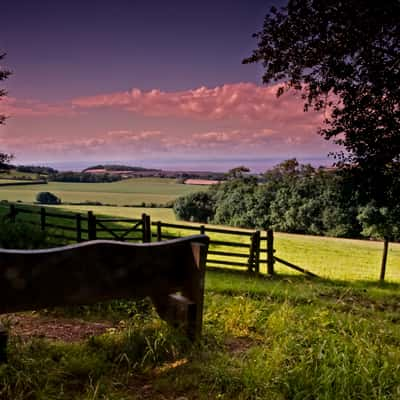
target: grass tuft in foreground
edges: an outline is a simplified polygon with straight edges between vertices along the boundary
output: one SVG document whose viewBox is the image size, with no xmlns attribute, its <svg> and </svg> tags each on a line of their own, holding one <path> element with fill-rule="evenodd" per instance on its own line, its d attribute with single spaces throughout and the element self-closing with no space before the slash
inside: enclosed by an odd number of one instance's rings
<svg viewBox="0 0 400 400">
<path fill-rule="evenodd" d="M 400 399 L 400 303 L 399 284 L 378 285 L 373 283 L 314 280 L 293 276 L 283 276 L 272 279 L 256 279 L 240 273 L 210 270 L 207 274 L 203 338 L 200 344 L 192 346 L 176 332 L 160 321 L 148 303 L 116 302 L 71 310 L 48 310 L 46 314 L 79 316 L 86 319 L 107 318 L 115 321 L 120 320 L 118 327 L 109 329 L 107 333 L 82 342 L 69 344 L 38 339 L 24 341 L 14 336 L 11 341 L 9 364 L 0 366 L 0 399 L 175 399 L 180 396 L 195 399 Z"/>
</svg>

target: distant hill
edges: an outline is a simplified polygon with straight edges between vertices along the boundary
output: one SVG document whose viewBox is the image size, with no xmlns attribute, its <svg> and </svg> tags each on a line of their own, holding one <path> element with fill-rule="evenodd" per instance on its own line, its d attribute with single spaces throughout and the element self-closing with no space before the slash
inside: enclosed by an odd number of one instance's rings
<svg viewBox="0 0 400 400">
<path fill-rule="evenodd" d="M 117 173 L 126 172 L 134 172 L 155 171 L 160 171 L 162 170 L 154 169 L 149 169 L 141 167 L 135 166 L 130 166 L 114 164 L 108 164 L 110 165 L 104 164 L 105 165 L 100 164 L 99 165 L 95 165 L 84 169 L 85 170 L 82 170 L 83 173 L 88 172 L 98 171 L 107 172 L 119 172 Z"/>
</svg>

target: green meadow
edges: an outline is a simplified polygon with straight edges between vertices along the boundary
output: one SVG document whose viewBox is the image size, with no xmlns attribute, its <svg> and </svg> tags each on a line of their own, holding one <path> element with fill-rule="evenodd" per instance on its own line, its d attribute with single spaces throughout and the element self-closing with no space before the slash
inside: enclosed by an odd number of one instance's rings
<svg viewBox="0 0 400 400">
<path fill-rule="evenodd" d="M 175 179 L 161 178 L 133 178 L 110 183 L 80 183 L 58 182 L 50 182 L 47 184 L 30 186 L 0 187 L 0 199 L 11 201 L 21 201 L 27 203 L 34 203 L 37 192 L 48 191 L 53 193 L 65 202 L 77 203 L 86 202 L 100 202 L 104 204 L 111 204 L 120 206 L 127 205 L 139 205 L 143 203 L 165 204 L 174 200 L 178 197 L 189 193 L 201 190 L 200 186 L 192 185 L 178 184 Z"/>
<path fill-rule="evenodd" d="M 384 284 L 312 279 L 296 276 L 281 275 L 273 279 L 251 277 L 243 273 L 213 270 L 206 273 L 203 339 L 194 345 L 160 320 L 148 302 L 117 301 L 88 307 L 60 308 L 25 314 L 25 318 L 38 329 L 36 333 L 20 336 L 12 334 L 9 346 L 9 362 L 0 366 L 0 399 L 28 399 L 103 399 L 117 400 L 144 399 L 168 400 L 185 399 L 276 399 L 359 399 L 394 400 L 400 398 L 400 301 L 398 284 Z M 102 331 L 77 340 L 53 339 L 57 321 L 65 326 L 64 333 L 74 336 L 72 327 L 105 327 Z M 12 316 L 2 316 L 2 320 L 12 331 L 23 325 L 20 319 L 16 326 Z"/>
<path fill-rule="evenodd" d="M 379 241 L 346 239 L 274 232 L 274 247 L 276 256 L 308 270 L 323 278 L 351 281 L 377 281 L 379 277 L 383 243 Z M 96 215 L 105 217 L 140 218 L 143 213 L 150 215 L 153 222 L 159 221 L 179 224 L 185 226 L 199 226 L 199 231 L 174 228 L 163 228 L 164 233 L 176 236 L 182 236 L 194 234 L 200 232 L 200 224 L 177 221 L 172 208 L 123 207 L 69 205 L 59 205 L 51 208 L 61 212 L 86 213 L 91 210 Z M 400 243 L 390 243 L 387 263 L 386 280 L 390 282 L 400 282 Z M 209 232 L 205 232 L 214 240 L 244 243 L 249 245 L 250 237 L 244 236 Z M 277 262 L 274 267 L 278 273 L 294 275 L 299 275 L 299 273 Z M 212 245 L 210 249 L 220 251 L 233 251 L 228 246 Z M 217 256 L 216 258 L 229 261 L 239 261 L 236 257 Z M 236 253 L 249 254 L 247 249 L 234 248 Z M 232 230 L 249 232 L 249 230 L 228 227 Z M 261 272 L 266 273 L 266 264 L 261 264 Z M 205 225 L 212 228 L 221 228 L 221 226 L 211 225 Z M 265 259 L 266 255 L 262 252 L 261 259 Z M 153 225 L 153 234 L 157 230 Z M 4 213 L 8 206 L 3 206 Z M 266 242 L 262 242 L 262 246 L 266 246 Z M 265 231 L 261 234 L 265 237 Z M 240 261 L 246 262 L 246 258 Z"/>
<path fill-rule="evenodd" d="M 209 268 L 206 275 L 203 335 L 201 341 L 193 345 L 159 318 L 149 302 L 117 301 L 89 306 L 50 309 L 22 314 L 0 316 L 1 321 L 10 329 L 11 335 L 8 351 L 9 363 L 0 365 L 0 399 L 82 399 L 87 400 L 182 399 L 277 399 L 359 399 L 394 400 L 400 398 L 400 244 L 391 244 L 387 270 L 387 283 L 378 283 L 382 244 L 378 242 L 275 233 L 276 255 L 310 270 L 321 278 L 309 278 L 278 264 L 276 276 L 250 276 L 242 269 Z M 51 208 L 66 212 L 87 212 L 89 208 L 98 215 L 138 217 L 144 212 L 150 214 L 153 220 L 175 221 L 172 210 L 156 208 L 71 206 L 61 205 Z M 184 229 L 168 228 L 168 234 L 181 235 L 195 233 Z M 218 233 L 209 233 L 217 240 L 232 240 L 234 236 Z M 235 236 L 237 241 L 247 243 L 249 237 Z M 79 329 L 88 332 L 86 336 L 76 335 Z M 2 205 L 0 212 L 5 213 L 8 205 Z"/>
</svg>

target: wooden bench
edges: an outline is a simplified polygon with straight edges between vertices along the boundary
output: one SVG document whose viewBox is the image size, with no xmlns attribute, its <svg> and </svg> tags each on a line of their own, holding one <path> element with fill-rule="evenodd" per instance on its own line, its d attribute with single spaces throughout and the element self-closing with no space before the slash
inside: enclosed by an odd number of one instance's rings
<svg viewBox="0 0 400 400">
<path fill-rule="evenodd" d="M 139 299 L 150 297 L 160 317 L 174 325 L 180 325 L 190 340 L 196 340 L 201 335 L 205 267 L 209 238 L 203 234 L 161 242 L 140 244 L 101 240 L 96 240 L 78 244 L 43 250 L 12 250 L 0 249 L 0 314 L 39 309 L 56 306 L 83 305 L 114 299 Z M 0 358 L 5 358 L 7 338 L 4 327 L 0 336 Z"/>
</svg>

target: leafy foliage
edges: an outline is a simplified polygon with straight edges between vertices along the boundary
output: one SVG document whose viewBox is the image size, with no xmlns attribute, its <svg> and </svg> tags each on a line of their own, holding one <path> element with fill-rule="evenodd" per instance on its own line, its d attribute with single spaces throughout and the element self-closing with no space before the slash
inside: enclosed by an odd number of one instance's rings
<svg viewBox="0 0 400 400">
<path fill-rule="evenodd" d="M 13 155 L 4 153 L 0 153 L 0 169 L 2 169 L 6 168 L 7 164 L 13 159 Z M 0 66 L 0 82 L 8 78 L 11 73 L 9 70 L 5 69 Z M 7 93 L 4 89 L 0 89 L 0 100 L 1 102 L 1 97 L 5 96 Z M 0 125 L 4 123 L 6 116 L 1 114 L 0 115 Z M 4 58 L 6 54 L 0 52 L 0 61 Z"/>
<path fill-rule="evenodd" d="M 191 195 L 179 199 L 175 206 L 175 212 L 180 219 L 194 220 L 192 216 L 206 212 L 212 223 L 251 228 L 272 228 L 279 231 L 286 232 L 347 237 L 359 237 L 361 232 L 360 222 L 357 218 L 359 207 L 358 197 L 352 188 L 352 183 L 346 176 L 322 168 L 316 169 L 309 165 L 300 165 L 296 159 L 291 159 L 283 162 L 272 169 L 264 173 L 262 184 L 253 176 L 245 176 L 233 177 L 221 184 L 212 186 L 208 192 L 207 202 L 193 201 Z M 206 196 L 202 192 L 201 199 Z"/>
<path fill-rule="evenodd" d="M 351 0 L 344 2 L 328 1 L 289 0 L 287 4 L 279 10 L 272 7 L 265 19 L 262 31 L 254 35 L 258 41 L 258 47 L 244 63 L 261 62 L 264 68 L 263 83 L 277 82 L 281 84 L 277 92 L 277 97 L 291 89 L 301 92 L 306 112 L 309 108 L 325 112 L 325 125 L 320 131 L 321 136 L 344 147 L 345 152 L 337 154 L 339 167 L 347 167 L 346 173 L 351 176 L 358 192 L 360 204 L 365 207 L 359 218 L 364 228 L 364 232 L 394 235 L 393 228 L 394 221 L 398 220 L 398 200 L 400 193 L 400 83 L 400 3 L 396 0 L 389 0 L 382 2 Z M 312 212 L 313 207 L 310 203 L 308 212 Z"/>
<path fill-rule="evenodd" d="M 214 202 L 211 196 L 206 192 L 195 192 L 177 199 L 174 204 L 174 211 L 178 219 L 188 220 L 194 222 L 202 222 L 206 223 L 213 215 Z"/>
<path fill-rule="evenodd" d="M 396 0 L 389 0 L 382 2 L 374 2 L 370 0 L 351 0 L 339 3 L 334 0 L 321 1 L 289 0 L 286 6 L 278 10 L 274 7 L 266 17 L 262 31 L 255 35 L 258 40 L 258 47 L 244 63 L 261 62 L 265 69 L 263 83 L 282 82 L 277 94 L 279 96 L 291 88 L 302 92 L 306 111 L 310 106 L 317 110 L 328 109 L 330 115 L 326 114 L 326 127 L 320 133 L 327 139 L 333 138 L 339 144 L 344 146 L 347 153 L 342 158 L 352 164 L 356 163 L 364 168 L 384 169 L 394 161 L 399 161 L 400 153 L 400 66 L 399 62 L 400 40 L 400 3 Z"/>
<path fill-rule="evenodd" d="M 39 192 L 36 197 L 36 201 L 39 203 L 44 204 L 59 204 L 61 203 L 61 199 L 57 197 L 57 196 L 50 192 Z"/>
<path fill-rule="evenodd" d="M 14 222 L 3 218 L 0 222 L 0 247 L 10 249 L 33 249 L 49 247 L 52 241 L 45 232 L 42 231 L 35 225 L 18 221 Z"/>
</svg>

